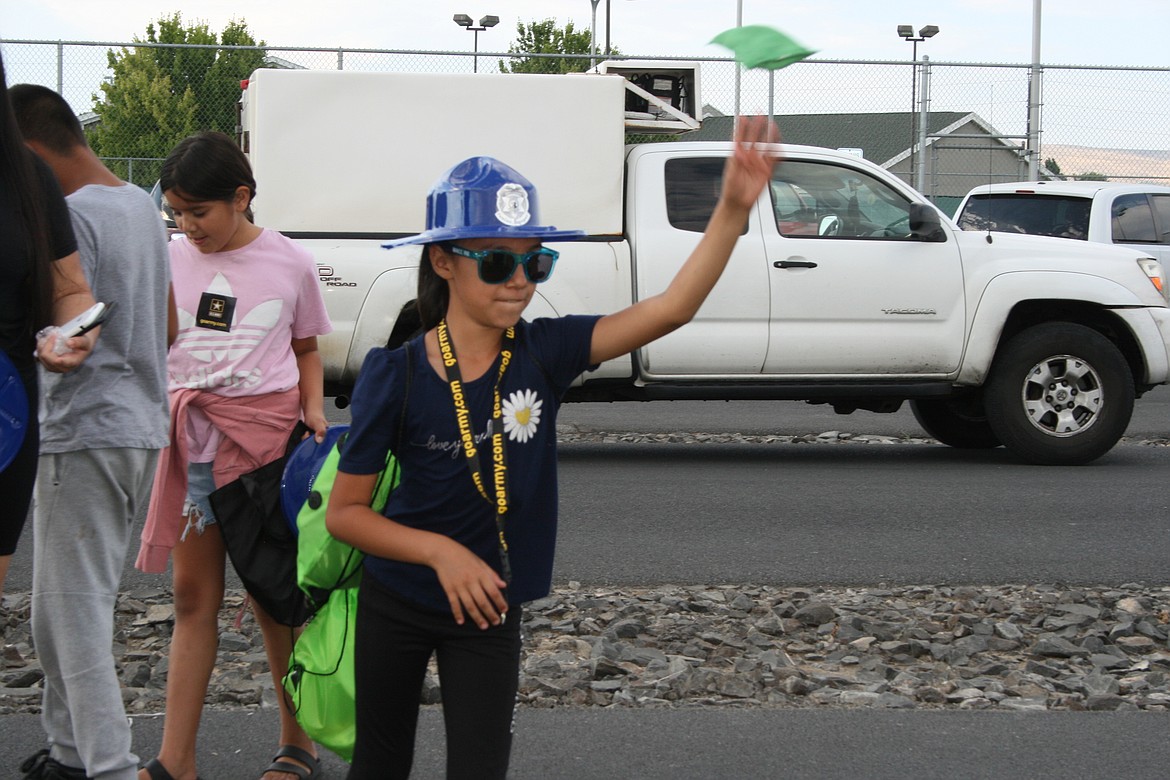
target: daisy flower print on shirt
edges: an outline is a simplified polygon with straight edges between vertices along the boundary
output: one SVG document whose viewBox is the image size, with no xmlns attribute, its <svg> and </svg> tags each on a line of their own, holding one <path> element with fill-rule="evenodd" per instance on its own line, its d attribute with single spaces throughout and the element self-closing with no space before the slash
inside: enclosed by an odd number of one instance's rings
<svg viewBox="0 0 1170 780">
<path fill-rule="evenodd" d="M 502 403 L 502 415 L 505 431 L 510 439 L 522 443 L 526 442 L 535 435 L 540 420 L 542 404 L 534 391 L 528 389 L 514 392 Z"/>
</svg>

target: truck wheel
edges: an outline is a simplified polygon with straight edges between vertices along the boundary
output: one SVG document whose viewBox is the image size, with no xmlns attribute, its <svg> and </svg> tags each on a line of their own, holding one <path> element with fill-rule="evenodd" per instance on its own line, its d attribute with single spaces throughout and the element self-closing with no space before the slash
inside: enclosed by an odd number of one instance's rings
<svg viewBox="0 0 1170 780">
<path fill-rule="evenodd" d="M 984 400 L 989 425 L 1005 446 L 1029 462 L 1045 465 L 1081 465 L 1094 460 L 1109 451 L 1123 435 L 1132 415 L 1135 394 L 1133 378 L 1124 357 L 1113 343 L 1091 328 L 1070 323 L 1048 323 L 1029 328 L 1008 341 L 995 360 L 985 389 Z"/>
<path fill-rule="evenodd" d="M 910 405 L 915 418 L 928 434 L 947 446 L 963 449 L 988 449 L 1000 446 L 1001 442 L 988 423 L 981 400 L 977 395 L 959 398 L 936 400 L 913 400 Z"/>
</svg>

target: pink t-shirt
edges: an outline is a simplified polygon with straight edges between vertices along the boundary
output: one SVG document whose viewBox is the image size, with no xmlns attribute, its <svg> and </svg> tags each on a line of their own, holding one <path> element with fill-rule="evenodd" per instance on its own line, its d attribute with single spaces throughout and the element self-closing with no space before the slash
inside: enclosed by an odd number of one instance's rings
<svg viewBox="0 0 1170 780">
<path fill-rule="evenodd" d="M 265 228 L 257 238 L 240 249 L 203 255 L 184 238 L 170 243 L 171 268 L 179 329 L 167 359 L 169 389 L 191 388 L 226 396 L 248 396 L 285 391 L 299 384 L 299 373 L 291 340 L 328 334 L 332 329 L 318 283 L 313 255 L 278 232 Z M 202 415 L 192 414 L 188 430 L 191 460 L 196 463 L 211 460 L 219 438 Z"/>
</svg>

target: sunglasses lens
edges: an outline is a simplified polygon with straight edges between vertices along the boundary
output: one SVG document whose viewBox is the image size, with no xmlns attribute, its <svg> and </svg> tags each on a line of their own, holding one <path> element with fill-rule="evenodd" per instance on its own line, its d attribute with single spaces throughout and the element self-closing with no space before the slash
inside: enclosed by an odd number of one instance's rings
<svg viewBox="0 0 1170 780">
<path fill-rule="evenodd" d="M 483 281 L 490 284 L 497 284 L 505 282 L 511 277 L 515 270 L 517 263 L 516 257 L 510 253 L 497 251 L 490 251 L 479 264 L 480 277 Z"/>
<path fill-rule="evenodd" d="M 455 254 L 475 259 L 477 263 L 479 278 L 484 282 L 490 284 L 503 284 L 513 277 L 518 264 L 523 264 L 525 276 L 529 282 L 538 283 L 545 281 L 551 276 L 558 255 L 556 251 L 545 248 L 541 248 L 521 255 L 504 250 L 489 250 L 482 252 L 474 252 L 458 247 L 452 247 Z"/>
<path fill-rule="evenodd" d="M 534 283 L 539 283 L 548 279 L 551 275 L 555 262 L 556 256 L 550 252 L 545 250 L 539 250 L 531 254 L 526 263 L 525 271 L 529 280 Z"/>
</svg>

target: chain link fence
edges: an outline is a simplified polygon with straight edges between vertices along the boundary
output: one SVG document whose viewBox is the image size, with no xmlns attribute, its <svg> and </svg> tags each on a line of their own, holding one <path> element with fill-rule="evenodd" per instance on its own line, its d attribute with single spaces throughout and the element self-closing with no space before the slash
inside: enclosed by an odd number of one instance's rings
<svg viewBox="0 0 1170 780">
<path fill-rule="evenodd" d="M 912 62 L 814 60 L 801 62 L 777 72 L 741 71 L 731 59 L 636 56 L 620 59 L 690 61 L 700 64 L 700 103 L 709 115 L 740 113 L 817 116 L 821 121 L 789 141 L 851 148 L 916 185 L 938 203 L 950 205 L 971 187 L 986 182 L 1025 179 L 1029 171 L 1026 141 L 1030 130 L 1038 131 L 1042 175 L 1170 184 L 1170 69 L 1041 65 L 1039 128 L 1029 127 L 1031 65 L 974 63 Z M 99 120 L 94 104 L 105 98 L 100 85 L 111 82 L 110 51 L 120 56 L 148 47 L 183 48 L 161 44 L 0 40 L 10 84 L 32 81 L 61 91 L 89 127 Z M 444 73 L 500 73 L 512 59 L 543 56 L 508 53 L 265 47 L 261 50 L 269 67 Z M 108 164 L 124 177 L 148 188 L 156 177 L 160 156 L 130 154 L 106 157 Z M 239 85 L 232 82 L 216 100 L 234 103 L 239 98 Z M 925 144 L 915 143 L 919 112 L 927 112 Z M 186 47 L 211 49 L 219 53 L 248 47 Z M 577 56 L 585 68 L 592 58 Z M 571 136 L 571 126 L 559 130 Z"/>
</svg>

